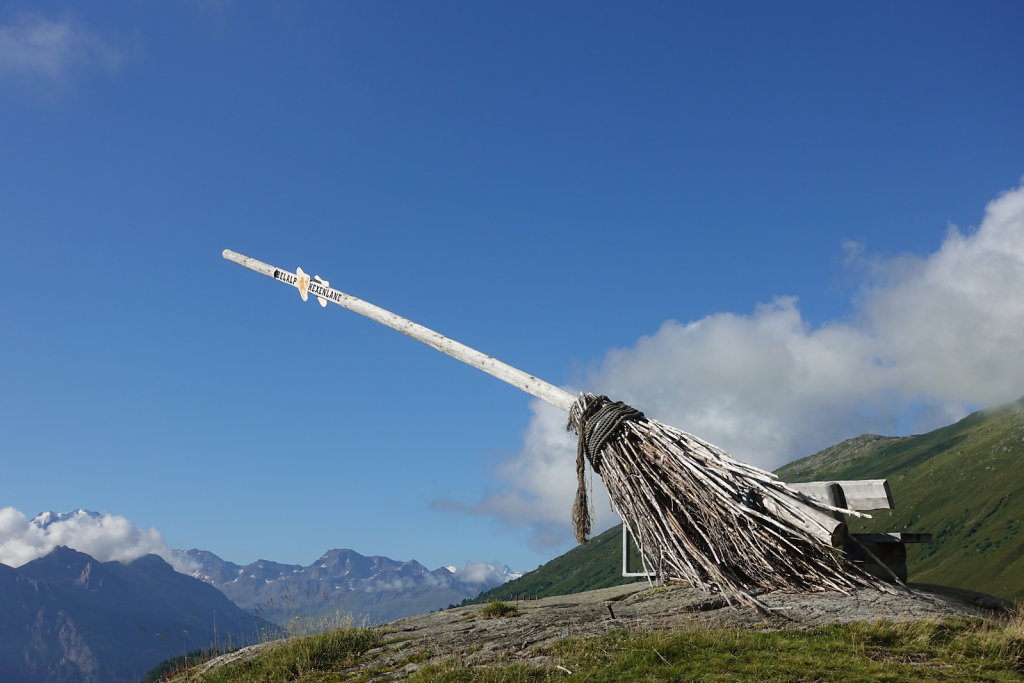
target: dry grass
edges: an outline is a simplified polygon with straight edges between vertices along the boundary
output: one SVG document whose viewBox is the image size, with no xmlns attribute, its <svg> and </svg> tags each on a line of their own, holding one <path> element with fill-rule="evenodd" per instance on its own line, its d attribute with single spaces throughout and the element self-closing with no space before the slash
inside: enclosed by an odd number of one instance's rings
<svg viewBox="0 0 1024 683">
<path fill-rule="evenodd" d="M 448 681 L 480 681 L 490 683 L 509 681 L 842 681 L 920 681 L 943 680 L 974 681 L 1024 681 L 1024 610 L 1020 610 L 1004 625 L 966 618 L 908 623 L 891 622 L 840 624 L 805 631 L 701 630 L 660 633 L 618 631 L 592 638 L 562 640 L 546 649 L 547 661 L 543 666 L 521 663 L 483 668 L 467 667 L 459 657 L 452 657 L 419 670 L 409 679 L 418 683 Z"/>
</svg>

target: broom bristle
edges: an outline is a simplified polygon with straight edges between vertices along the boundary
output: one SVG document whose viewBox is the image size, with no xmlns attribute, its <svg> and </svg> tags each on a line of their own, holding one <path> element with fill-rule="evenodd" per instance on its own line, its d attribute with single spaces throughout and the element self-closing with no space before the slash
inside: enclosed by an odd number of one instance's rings
<svg viewBox="0 0 1024 683">
<path fill-rule="evenodd" d="M 706 590 L 722 593 L 727 599 L 756 604 L 751 592 L 785 589 L 801 591 L 835 590 L 844 592 L 867 586 L 892 591 L 889 586 L 849 564 L 832 545 L 839 523 L 829 514 L 837 509 L 817 502 L 785 486 L 770 473 L 738 461 L 719 448 L 685 432 L 647 418 L 633 409 L 631 417 L 617 418 L 624 404 L 613 404 L 605 397 L 583 394 L 570 411 L 568 427 L 581 436 L 577 472 L 585 455 L 605 484 L 614 507 L 635 539 L 648 567 L 662 578 L 683 580 Z M 577 523 L 578 504 L 573 512 L 578 538 L 583 527 L 589 534 L 590 517 Z M 607 431 L 608 422 L 615 422 L 612 434 L 593 438 L 595 431 Z"/>
</svg>

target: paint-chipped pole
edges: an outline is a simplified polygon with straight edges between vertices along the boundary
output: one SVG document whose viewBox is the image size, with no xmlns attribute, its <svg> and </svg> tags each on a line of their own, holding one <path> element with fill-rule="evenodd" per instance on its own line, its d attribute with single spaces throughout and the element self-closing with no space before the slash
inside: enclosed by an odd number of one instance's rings
<svg viewBox="0 0 1024 683">
<path fill-rule="evenodd" d="M 315 275 L 312 279 L 299 267 L 295 273 L 284 270 L 225 248 L 222 253 L 223 257 L 242 266 L 297 288 L 304 302 L 311 292 L 324 307 L 331 302 L 371 319 L 425 344 L 445 354 L 470 365 L 566 411 L 570 408 L 577 399 L 573 394 L 414 322 L 353 296 L 329 287 L 329 282 Z"/>
</svg>

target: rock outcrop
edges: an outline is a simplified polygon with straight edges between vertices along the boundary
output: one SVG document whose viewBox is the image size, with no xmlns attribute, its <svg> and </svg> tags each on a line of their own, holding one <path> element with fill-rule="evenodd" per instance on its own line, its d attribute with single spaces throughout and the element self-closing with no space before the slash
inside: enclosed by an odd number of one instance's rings
<svg viewBox="0 0 1024 683">
<path fill-rule="evenodd" d="M 867 589 L 848 595 L 833 593 L 798 594 L 779 592 L 759 596 L 768 611 L 727 604 L 723 598 L 684 586 L 655 587 L 640 583 L 551 598 L 516 603 L 519 615 L 490 619 L 482 617 L 480 604 L 400 619 L 382 627 L 389 633 L 388 644 L 371 652 L 358 669 L 369 668 L 390 672 L 388 678 L 402 678 L 428 663 L 456 656 L 470 666 L 522 662 L 540 666 L 551 665 L 541 649 L 559 638 L 596 636 L 615 629 L 646 631 L 719 628 L 780 629 L 806 629 L 833 623 L 888 620 L 897 622 L 960 616 L 998 618 L 1013 607 L 1005 601 L 978 593 L 921 584 L 892 594 Z M 276 643 L 266 643 L 212 660 L 203 668 L 207 671 L 240 658 L 252 657 Z"/>
</svg>

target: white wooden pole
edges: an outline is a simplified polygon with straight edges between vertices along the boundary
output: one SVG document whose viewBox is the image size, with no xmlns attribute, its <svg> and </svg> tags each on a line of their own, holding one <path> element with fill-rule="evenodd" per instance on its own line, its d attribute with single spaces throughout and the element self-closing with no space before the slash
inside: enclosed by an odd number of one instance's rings
<svg viewBox="0 0 1024 683">
<path fill-rule="evenodd" d="M 318 279 L 313 280 L 299 268 L 295 274 L 230 250 L 224 250 L 222 254 L 224 258 L 257 272 L 296 287 L 304 301 L 311 293 L 320 300 L 332 302 L 389 327 L 456 359 L 466 363 L 566 411 L 576 402 L 576 397 L 570 393 L 414 322 L 350 295 L 329 287 L 327 282 Z M 764 498 L 763 502 L 776 516 L 799 528 L 824 545 L 830 545 L 845 533 L 845 524 L 820 510 L 805 503 L 797 492 L 774 480 L 774 475 L 763 473 L 773 486 L 791 494 Z M 670 455 L 683 445 L 670 443 L 666 453 Z M 664 431 L 670 429 L 674 435 L 679 432 L 650 420 Z M 755 473 L 748 473 L 748 478 L 758 479 Z M 858 514 L 849 510 L 841 510 L 845 513 Z M 722 451 L 723 458 L 732 458 Z"/>
<path fill-rule="evenodd" d="M 292 273 L 225 248 L 222 254 L 224 258 L 254 271 L 298 288 L 304 299 L 307 291 L 322 300 L 332 302 L 400 332 L 441 352 L 487 373 L 551 404 L 568 411 L 577 398 L 573 394 L 425 327 L 372 304 L 313 280 L 299 269 L 297 273 Z"/>
</svg>

